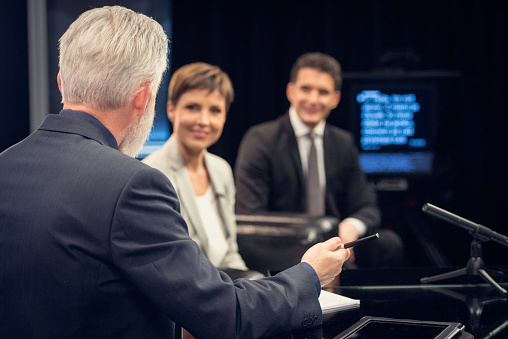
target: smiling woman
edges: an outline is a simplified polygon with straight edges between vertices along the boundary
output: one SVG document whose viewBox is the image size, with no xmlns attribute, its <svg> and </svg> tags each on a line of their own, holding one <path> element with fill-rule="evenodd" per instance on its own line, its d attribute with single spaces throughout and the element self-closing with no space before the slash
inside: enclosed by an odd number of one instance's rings
<svg viewBox="0 0 508 339">
<path fill-rule="evenodd" d="M 143 159 L 145 163 L 160 170 L 168 176 L 176 190 L 181 203 L 181 212 L 188 225 L 190 235 L 198 244 L 203 252 L 215 266 L 223 269 L 248 270 L 238 251 L 236 236 L 236 220 L 234 212 L 235 190 L 231 167 L 225 160 L 208 152 L 207 148 L 216 143 L 222 133 L 228 110 L 233 100 L 234 94 L 231 82 L 227 74 L 218 67 L 203 63 L 193 63 L 182 67 L 175 72 L 170 81 L 167 106 L 168 117 L 173 126 L 173 134 L 160 150 Z M 250 271 L 246 276 L 252 278 L 260 278 L 262 274 Z"/>
<path fill-rule="evenodd" d="M 220 138 L 226 118 L 226 108 L 224 96 L 217 90 L 210 91 L 209 89 L 193 89 L 184 93 L 175 105 L 169 100 L 167 107 L 168 117 L 172 124 L 180 151 L 185 163 L 193 167 L 200 167 L 203 163 L 204 152 L 208 147 L 212 145 Z"/>
</svg>

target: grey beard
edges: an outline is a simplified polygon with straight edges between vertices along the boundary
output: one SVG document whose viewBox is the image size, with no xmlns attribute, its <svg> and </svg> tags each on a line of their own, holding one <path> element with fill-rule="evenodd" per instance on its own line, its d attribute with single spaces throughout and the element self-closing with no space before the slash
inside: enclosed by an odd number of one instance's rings
<svg viewBox="0 0 508 339">
<path fill-rule="evenodd" d="M 129 156 L 134 157 L 140 152 L 142 148 L 144 143 L 148 138 L 153 125 L 155 115 L 155 111 L 153 105 L 147 105 L 147 108 L 143 114 L 138 124 L 132 127 L 127 131 L 125 136 L 123 140 L 119 146 L 119 151 Z"/>
</svg>

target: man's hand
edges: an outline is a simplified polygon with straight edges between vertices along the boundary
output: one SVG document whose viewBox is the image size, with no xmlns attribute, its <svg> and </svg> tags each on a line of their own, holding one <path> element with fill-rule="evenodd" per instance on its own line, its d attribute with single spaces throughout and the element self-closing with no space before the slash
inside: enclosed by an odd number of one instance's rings
<svg viewBox="0 0 508 339">
<path fill-rule="evenodd" d="M 340 238 L 334 237 L 324 242 L 316 244 L 306 251 L 302 258 L 301 262 L 306 262 L 312 266 L 319 278 L 321 286 L 327 285 L 329 283 L 342 271 L 342 266 L 349 257 L 350 255 L 349 249 L 337 249 L 342 242 Z"/>
<path fill-rule="evenodd" d="M 356 228 L 353 224 L 346 222 L 341 222 L 339 225 L 339 236 L 343 243 L 346 243 L 357 240 L 359 237 L 358 232 Z M 356 261 L 355 260 L 354 250 L 350 248 L 350 256 L 349 260 L 352 262 Z"/>
</svg>

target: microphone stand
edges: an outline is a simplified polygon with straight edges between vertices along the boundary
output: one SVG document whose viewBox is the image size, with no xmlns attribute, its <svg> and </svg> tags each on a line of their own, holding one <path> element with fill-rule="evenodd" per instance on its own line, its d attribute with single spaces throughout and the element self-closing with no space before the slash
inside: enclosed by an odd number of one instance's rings
<svg viewBox="0 0 508 339">
<path fill-rule="evenodd" d="M 472 222 L 430 204 L 425 204 L 422 208 L 423 211 L 436 217 L 454 224 L 469 231 L 473 238 L 470 249 L 470 258 L 466 267 L 450 272 L 420 279 L 421 283 L 428 283 L 465 275 L 471 275 L 480 277 L 498 291 L 501 295 L 506 295 L 508 292 L 502 287 L 490 276 L 488 272 L 492 273 L 503 274 L 503 273 L 487 269 L 482 256 L 482 242 L 493 240 L 508 247 L 508 237 L 497 233 L 488 228 Z"/>
</svg>

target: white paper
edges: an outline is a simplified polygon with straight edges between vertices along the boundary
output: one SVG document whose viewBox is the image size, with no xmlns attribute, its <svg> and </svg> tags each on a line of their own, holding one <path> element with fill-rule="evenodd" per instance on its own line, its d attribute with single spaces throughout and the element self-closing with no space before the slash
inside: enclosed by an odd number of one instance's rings
<svg viewBox="0 0 508 339">
<path fill-rule="evenodd" d="M 322 289 L 319 299 L 323 314 L 352 309 L 360 307 L 360 300 L 350 298 L 337 294 L 323 290 Z"/>
</svg>

